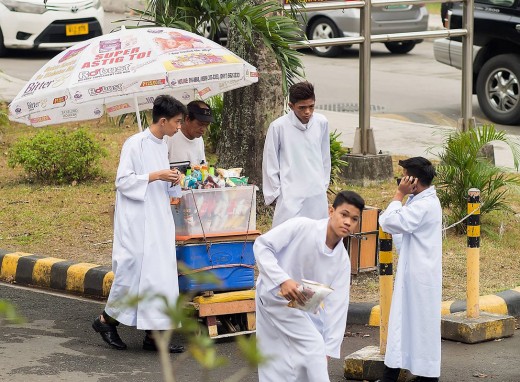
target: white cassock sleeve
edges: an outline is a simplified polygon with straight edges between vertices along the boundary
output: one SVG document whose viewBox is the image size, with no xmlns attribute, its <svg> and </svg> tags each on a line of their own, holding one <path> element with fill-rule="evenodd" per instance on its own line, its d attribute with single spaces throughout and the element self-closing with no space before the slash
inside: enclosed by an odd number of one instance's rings
<svg viewBox="0 0 520 382">
<path fill-rule="evenodd" d="M 280 139 L 277 130 L 273 124 L 271 124 L 268 130 L 264 146 L 262 167 L 263 185 L 263 192 L 266 206 L 272 204 L 280 194 L 281 183 L 280 180 L 280 162 L 279 153 Z"/>
<path fill-rule="evenodd" d="M 281 268 L 278 262 L 278 258 L 296 237 L 300 228 L 300 224 L 291 224 L 293 219 L 291 219 L 286 222 L 272 229 L 255 240 L 254 247 L 254 253 L 260 274 L 267 290 L 272 290 L 278 287 L 284 282 L 291 278 L 285 270 Z"/>
<path fill-rule="evenodd" d="M 330 181 L 331 167 L 330 144 L 330 135 L 328 121 L 325 121 L 325 126 L 322 138 L 322 143 L 321 145 L 322 149 L 322 153 L 324 172 L 325 189 L 328 189 Z"/>
<path fill-rule="evenodd" d="M 129 139 L 123 146 L 121 154 L 120 161 L 117 172 L 115 185 L 118 191 L 126 197 L 133 200 L 144 201 L 149 181 L 149 174 L 139 174 L 136 172 L 144 168 L 142 151 L 141 146 L 141 140 Z"/>
<path fill-rule="evenodd" d="M 393 235 L 396 234 L 413 233 L 421 224 L 424 214 L 428 211 L 421 208 L 421 203 L 413 203 L 409 205 L 402 206 L 402 203 L 398 201 L 392 201 L 384 212 L 379 216 L 379 222 L 385 232 Z"/>
<path fill-rule="evenodd" d="M 334 358 L 339 358 L 341 345 L 344 337 L 347 320 L 347 316 L 349 303 L 350 279 L 350 270 L 347 266 L 339 273 L 336 278 L 330 286 L 335 291 L 325 299 L 324 312 L 325 316 L 324 321 L 324 338 L 327 355 Z"/>
<path fill-rule="evenodd" d="M 174 186 L 168 186 L 168 193 L 170 197 L 181 197 L 182 195 L 182 190 L 179 184 Z"/>
</svg>

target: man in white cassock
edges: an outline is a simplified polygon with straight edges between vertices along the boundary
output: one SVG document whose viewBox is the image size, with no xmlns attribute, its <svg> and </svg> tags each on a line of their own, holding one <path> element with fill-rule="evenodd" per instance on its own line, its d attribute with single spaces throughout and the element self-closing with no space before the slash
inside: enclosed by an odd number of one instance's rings
<svg viewBox="0 0 520 382">
<path fill-rule="evenodd" d="M 180 176 L 178 170 L 171 170 L 169 166 L 167 146 L 163 139 L 165 135 L 171 136 L 179 130 L 186 111 L 182 103 L 170 96 L 165 95 L 155 98 L 152 114 L 153 122 L 148 129 L 132 136 L 123 145 L 116 178 L 116 203 L 114 221 L 114 234 L 112 260 L 114 279 L 104 312 L 94 320 L 93 327 L 111 347 L 120 350 L 126 349 L 127 345 L 122 341 L 117 332 L 116 326 L 120 323 L 147 331 L 142 345 L 144 350 L 158 350 L 151 332 L 172 329 L 171 319 L 164 313 L 165 303 L 155 296 L 164 296 L 169 304 L 174 304 L 179 294 L 175 246 L 175 228 L 169 200 L 171 196 L 180 196 L 181 191 L 178 185 Z M 134 307 L 123 303 L 129 297 L 143 297 Z M 176 353 L 184 351 L 182 346 L 170 344 L 169 352 Z"/>
<path fill-rule="evenodd" d="M 350 260 L 342 239 L 356 230 L 365 203 L 357 193 L 350 191 L 343 191 L 338 193 L 333 204 L 329 209 L 329 219 L 315 220 L 300 217 L 290 219 L 256 239 L 254 246 L 254 252 L 259 271 L 256 287 L 256 335 L 261 354 L 268 360 L 259 366 L 259 382 L 329 382 L 328 357 L 339 358 L 341 344 L 344 336 L 349 302 L 350 278 Z M 329 286 L 333 290 L 325 299 L 316 313 L 289 307 L 287 303 L 303 305 L 307 299 L 300 287 L 302 280 L 309 280 Z"/>
<path fill-rule="evenodd" d="M 322 219 L 327 217 L 327 190 L 329 185 L 331 168 L 329 127 L 326 117 L 314 112 L 315 100 L 314 86 L 308 82 L 301 82 L 291 86 L 289 93 L 289 102 L 290 112 L 272 122 L 268 130 L 264 146 L 262 169 L 263 177 L 263 192 L 266 205 L 276 202 L 272 226 L 274 227 L 293 217 L 307 217 L 313 219 Z"/>
<path fill-rule="evenodd" d="M 397 237 L 400 242 L 399 257 L 390 312 L 384 374 L 381 382 L 396 382 L 401 369 L 406 369 L 419 378 L 413 381 L 434 382 L 439 380 L 441 365 L 441 312 L 442 290 L 442 210 L 435 188 L 431 184 L 436 172 L 430 161 L 420 156 L 399 161 L 399 165 L 403 167 L 403 176 L 393 199 L 379 219 L 379 223 L 384 231 Z M 403 207 L 402 202 L 406 195 L 410 195 Z"/>
</svg>

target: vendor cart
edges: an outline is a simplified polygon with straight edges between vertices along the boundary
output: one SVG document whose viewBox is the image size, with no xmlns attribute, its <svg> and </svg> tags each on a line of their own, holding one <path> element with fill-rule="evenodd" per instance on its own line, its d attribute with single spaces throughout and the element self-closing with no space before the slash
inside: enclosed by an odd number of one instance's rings
<svg viewBox="0 0 520 382">
<path fill-rule="evenodd" d="M 255 263 L 253 251 L 254 240 L 261 234 L 256 229 L 256 186 L 240 186 L 223 188 L 184 190 L 181 198 L 172 202 L 172 208 L 176 229 L 176 250 L 179 267 L 179 292 L 196 296 L 192 302 L 201 321 L 207 326 L 210 337 L 215 338 L 252 333 L 255 329 L 255 302 L 254 298 L 255 272 Z M 194 275 L 209 275 L 215 276 L 209 281 Z"/>
</svg>

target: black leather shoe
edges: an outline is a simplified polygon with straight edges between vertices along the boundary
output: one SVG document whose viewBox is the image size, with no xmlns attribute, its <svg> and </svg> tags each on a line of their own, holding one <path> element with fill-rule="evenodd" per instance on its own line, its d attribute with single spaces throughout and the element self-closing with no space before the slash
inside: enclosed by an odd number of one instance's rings
<svg viewBox="0 0 520 382">
<path fill-rule="evenodd" d="M 154 339 L 149 337 L 148 335 L 145 335 L 143 342 L 143 349 L 146 350 L 152 351 L 156 351 L 158 350 Z M 169 344 L 169 353 L 183 353 L 185 350 L 184 346 L 180 345 Z"/>
<path fill-rule="evenodd" d="M 123 342 L 118 334 L 116 326 L 101 322 L 100 318 L 98 316 L 94 321 L 92 325 L 93 329 L 100 334 L 103 340 L 112 347 L 118 350 L 123 350 L 127 348 L 127 345 Z"/>
</svg>

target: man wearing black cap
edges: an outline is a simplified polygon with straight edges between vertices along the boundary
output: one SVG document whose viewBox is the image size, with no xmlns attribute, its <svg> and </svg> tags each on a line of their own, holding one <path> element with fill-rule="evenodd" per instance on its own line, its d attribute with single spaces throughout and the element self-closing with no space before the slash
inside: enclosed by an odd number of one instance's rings
<svg viewBox="0 0 520 382">
<path fill-rule="evenodd" d="M 165 138 L 168 146 L 169 163 L 176 162 L 188 161 L 192 164 L 198 165 L 206 162 L 204 143 L 202 136 L 208 127 L 210 123 L 214 121 L 211 109 L 208 104 L 199 100 L 190 102 L 187 106 L 188 113 L 185 117 L 184 122 L 179 133 Z"/>
</svg>

